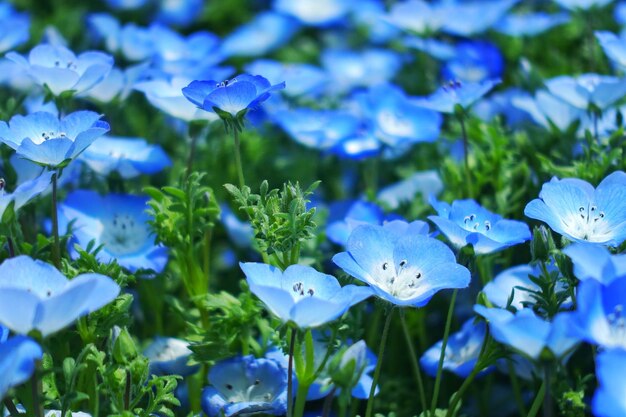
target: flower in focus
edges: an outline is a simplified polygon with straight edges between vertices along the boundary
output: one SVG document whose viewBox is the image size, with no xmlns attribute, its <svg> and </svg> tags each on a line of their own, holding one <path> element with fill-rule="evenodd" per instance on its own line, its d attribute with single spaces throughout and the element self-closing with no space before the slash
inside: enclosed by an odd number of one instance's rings
<svg viewBox="0 0 626 417">
<path fill-rule="evenodd" d="M 43 44 L 32 49 L 26 58 L 14 52 L 7 53 L 6 57 L 17 64 L 38 84 L 46 87 L 56 96 L 69 91 L 75 94 L 84 92 L 91 88 L 104 79 L 113 66 L 113 58 L 109 55 L 96 51 L 85 52 L 77 56 L 70 50 L 63 46 Z"/>
<path fill-rule="evenodd" d="M 42 359 L 43 352 L 40 346 L 30 338 L 22 336 L 16 336 L 7 340 L 4 337 L 0 339 L 0 398 L 3 398 L 10 388 L 21 384 L 29 379 L 35 369 L 35 361 Z M 6 329 L 2 329 L 2 333 L 6 336 Z"/>
<path fill-rule="evenodd" d="M 410 233 L 397 233 L 383 226 L 367 225 L 360 225 L 351 233 L 346 246 L 347 251 L 336 254 L 333 258 L 333 262 L 349 274 L 370 285 L 376 295 L 396 305 L 419 307 L 425 306 L 435 293 L 442 289 L 461 288 L 468 287 L 470 280 L 470 273 L 466 268 L 456 263 L 456 259 L 452 251 L 442 242 L 427 236 Z"/>
<path fill-rule="evenodd" d="M 109 124 L 100 120 L 102 115 L 89 111 L 77 111 L 60 119 L 50 113 L 38 112 L 25 116 L 17 115 L 11 118 L 10 123 L 0 122 L 0 142 L 4 143 L 15 150 L 18 156 L 32 161 L 38 164 L 54 168 L 67 164 L 70 160 L 74 159 L 97 139 L 109 130 Z"/>
<path fill-rule="evenodd" d="M 279 269 L 270 265 L 258 263 L 239 263 L 246 276 L 251 292 L 261 299 L 269 310 L 284 322 L 293 322 L 300 328 L 318 327 L 341 316 L 352 306 L 362 301 L 372 295 L 372 291 L 367 287 L 351 285 L 341 286 L 335 277 L 317 271 L 311 267 L 300 265 L 291 265 L 283 272 Z"/>
<path fill-rule="evenodd" d="M 496 85 L 501 81 L 497 79 L 490 79 L 479 82 L 472 82 L 466 83 L 458 81 L 451 81 L 447 84 L 441 87 L 434 93 L 427 97 L 414 99 L 413 103 L 423 107 L 444 113 L 454 113 L 457 105 L 462 107 L 467 108 L 490 91 Z"/>
<path fill-rule="evenodd" d="M 69 280 L 51 265 L 38 260 L 34 260 L 27 256 L 19 256 L 4 261 L 0 266 L 0 323 L 17 333 L 24 335 L 36 329 L 45 337 L 64 328 L 80 317 L 99 309 L 115 299 L 120 291 L 119 286 L 110 278 L 99 274 L 91 273 L 82 274 Z"/>
</svg>

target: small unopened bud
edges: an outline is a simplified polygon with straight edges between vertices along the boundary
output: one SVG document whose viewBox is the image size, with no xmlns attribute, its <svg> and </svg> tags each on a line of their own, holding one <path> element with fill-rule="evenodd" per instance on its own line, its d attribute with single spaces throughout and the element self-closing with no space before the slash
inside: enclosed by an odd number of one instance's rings
<svg viewBox="0 0 626 417">
<path fill-rule="evenodd" d="M 531 244 L 531 256 L 533 261 L 547 261 L 552 253 L 554 252 L 556 247 L 550 230 L 543 225 L 536 228 L 533 231 L 533 238 Z"/>
</svg>

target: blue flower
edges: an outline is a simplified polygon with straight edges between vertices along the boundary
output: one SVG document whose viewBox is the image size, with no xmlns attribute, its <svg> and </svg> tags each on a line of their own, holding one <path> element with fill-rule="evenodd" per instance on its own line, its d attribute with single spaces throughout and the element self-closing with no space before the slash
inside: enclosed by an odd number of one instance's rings
<svg viewBox="0 0 626 417">
<path fill-rule="evenodd" d="M 15 188 L 15 190 L 11 194 L 6 193 L 4 180 L 0 180 L 0 224 L 4 213 L 8 206 L 14 202 L 13 209 L 15 212 L 31 200 L 43 192 L 50 186 L 51 178 L 53 173 L 49 171 L 43 173 L 34 179 L 25 181 Z"/>
<path fill-rule="evenodd" d="M 457 200 L 450 204 L 443 202 L 439 202 L 433 199 L 432 204 L 439 216 L 429 216 L 430 220 L 434 222 L 444 235 L 449 239 L 452 244 L 458 248 L 471 244 L 474 248 L 475 253 L 480 254 L 492 253 L 517 244 L 530 240 L 531 234 L 527 225 L 520 221 L 504 219 L 499 215 L 492 213 L 479 205 L 473 200 Z"/>
<path fill-rule="evenodd" d="M 331 211 L 329 214 L 329 221 L 326 230 L 326 235 L 331 242 L 341 245 L 345 245 L 353 229 L 362 224 L 382 224 L 385 219 L 384 213 L 381 207 L 373 203 L 357 200 L 349 206 L 347 211 L 344 216 L 333 221 L 331 221 L 335 215 L 334 210 L 341 207 L 336 204 L 331 206 Z"/>
<path fill-rule="evenodd" d="M 257 75 L 241 74 L 234 78 L 220 83 L 213 81 L 194 81 L 186 87 L 181 90 L 188 100 L 207 111 L 219 113 L 225 113 L 233 118 L 246 113 L 248 110 L 253 109 L 261 103 L 269 98 L 272 91 L 283 89 L 285 86 L 284 82 L 280 84 L 271 85 L 268 80 L 261 76 Z"/>
<path fill-rule="evenodd" d="M 543 184 L 539 199 L 535 199 L 528 203 L 524 212 L 526 216 L 542 221 L 548 224 L 552 230 L 574 241 L 598 243 L 613 246 L 617 246 L 626 239 L 626 174 L 620 170 L 608 175 L 595 190 L 592 185 L 585 181 L 573 178 L 559 179 L 555 177 L 549 182 Z"/>
<path fill-rule="evenodd" d="M 565 76 L 560 76 L 549 79 L 545 83 L 548 90 L 555 96 L 560 98 L 573 106 L 587 111 L 591 105 L 603 110 L 626 95 L 626 78 L 620 78 L 612 76 L 608 76 L 588 73 L 577 77 Z"/>
<path fill-rule="evenodd" d="M 109 130 L 109 124 L 99 119 L 103 116 L 89 111 L 77 111 L 66 116 L 59 120 L 56 116 L 45 112 L 38 112 L 25 116 L 17 115 L 11 118 L 10 123 L 0 122 L 0 142 L 4 143 L 14 149 L 19 156 L 45 166 L 54 168 L 75 158 L 97 139 Z"/>
<path fill-rule="evenodd" d="M 577 9 L 587 9 L 599 7 L 602 7 L 612 2 L 614 0 L 555 0 L 555 2 L 565 8 L 574 10 Z"/>
<path fill-rule="evenodd" d="M 442 242 L 427 236 L 411 233 L 398 233 L 387 227 L 370 225 L 359 225 L 351 234 L 346 245 L 347 251 L 336 254 L 333 258 L 333 262 L 349 274 L 370 285 L 376 295 L 396 305 L 419 307 L 425 306 L 435 293 L 442 289 L 461 288 L 468 287 L 470 280 L 470 273 L 466 268 L 458 264 L 452 251 Z"/>
<path fill-rule="evenodd" d="M 492 122 L 498 117 L 503 117 L 509 127 L 516 127 L 529 120 L 529 115 L 523 110 L 514 105 L 514 100 L 528 98 L 528 94 L 517 88 L 513 87 L 508 89 L 491 94 L 490 96 L 476 103 L 472 108 L 473 114 L 482 120 L 488 122 Z"/>
<path fill-rule="evenodd" d="M 105 136 L 97 141 L 78 158 L 86 163 L 91 169 L 101 175 L 108 175 L 114 171 L 118 172 L 122 178 L 127 179 L 136 177 L 142 174 L 153 174 L 158 172 L 171 165 L 171 161 L 168 156 L 159 145 L 148 144 L 145 139 L 120 137 Z"/>
<path fill-rule="evenodd" d="M 403 204 L 407 204 L 413 201 L 420 194 L 424 202 L 427 202 L 430 196 L 437 196 L 443 189 L 443 183 L 437 171 L 433 170 L 416 172 L 408 177 L 393 184 L 387 186 L 380 190 L 377 196 L 377 200 L 384 204 L 384 206 L 392 210 L 396 210 Z"/>
<path fill-rule="evenodd" d="M 555 357 L 560 358 L 566 354 L 578 343 L 579 339 L 569 335 L 570 321 L 567 313 L 557 314 L 551 323 L 538 316 L 529 308 L 520 309 L 515 313 L 504 309 L 492 308 L 487 308 L 481 305 L 475 305 L 475 311 L 489 322 L 491 332 L 495 340 L 511 347 L 533 360 L 537 360 L 545 349 L 551 352 Z"/>
<path fill-rule="evenodd" d="M 221 221 L 225 228 L 228 236 L 235 245 L 240 248 L 249 248 L 252 246 L 254 238 L 254 230 L 249 222 L 239 220 L 227 204 L 220 204 L 221 211 L 220 216 Z"/>
<path fill-rule="evenodd" d="M 70 50 L 60 45 L 42 44 L 37 46 L 30 51 L 27 59 L 13 51 L 6 54 L 6 58 L 17 63 L 38 85 L 47 86 L 52 93 L 57 96 L 64 92 L 71 91 L 75 93 L 81 93 L 91 88 L 104 79 L 113 66 L 113 58 L 101 52 L 93 51 L 85 52 L 77 56 Z"/>
<path fill-rule="evenodd" d="M 122 266 L 133 272 L 139 269 L 151 269 L 158 273 L 163 270 L 167 262 L 167 248 L 155 244 L 147 222 L 150 218 L 146 212 L 148 197 L 120 194 L 110 194 L 102 196 L 93 191 L 79 190 L 69 194 L 64 202 L 59 205 L 59 230 L 66 230 L 70 222 L 75 221 L 72 225 L 72 236 L 75 243 L 84 248 L 94 239 L 96 246 L 103 245 L 102 249 L 97 253 L 98 261 L 106 263 L 115 260 Z M 72 254 L 76 256 L 75 252 L 71 250 Z"/>
<path fill-rule="evenodd" d="M 394 39 L 398 36 L 399 29 L 386 20 L 385 21 L 386 7 L 383 1 L 377 0 L 361 0 L 354 3 L 351 12 L 351 18 L 354 24 L 358 28 L 366 29 L 368 38 L 372 43 L 379 44 L 385 43 Z"/>
<path fill-rule="evenodd" d="M 188 343 L 180 339 L 168 337 L 157 337 L 143 352 L 150 364 L 150 372 L 159 375 L 174 375 L 187 376 L 196 372 L 199 366 L 189 366 L 187 363 L 192 353 L 188 347 Z"/>
<path fill-rule="evenodd" d="M 27 41 L 30 35 L 30 18 L 27 14 L 17 12 L 10 3 L 6 2 L 0 3 L 0 53 L 3 53 Z"/>
<path fill-rule="evenodd" d="M 622 67 L 626 67 L 626 39 L 625 39 L 607 31 L 596 31 L 595 35 L 601 47 L 612 62 Z"/>
<path fill-rule="evenodd" d="M 297 1 L 285 0 L 274 0 L 273 5 L 274 10 L 283 14 L 290 15 L 296 18 L 305 25 L 318 26 L 326 26 L 338 22 L 349 12 L 354 0 L 301 0 Z"/>
<path fill-rule="evenodd" d="M 103 41 L 107 50 L 112 53 L 119 53 L 129 61 L 140 61 L 150 58 L 155 52 L 154 40 L 149 29 L 131 23 L 121 26 L 120 22 L 110 14 L 102 13 L 93 13 L 88 16 L 87 21 L 93 34 L 99 41 Z"/>
<path fill-rule="evenodd" d="M 535 36 L 555 27 L 569 22 L 570 16 L 566 13 L 558 13 L 550 14 L 542 12 L 534 12 L 536 13 L 510 14 L 501 19 L 494 27 L 495 30 L 510 36 Z"/>
<path fill-rule="evenodd" d="M 624 396 L 623 373 L 626 368 L 626 350 L 618 349 L 613 349 L 601 353 L 597 356 L 596 365 L 596 375 L 599 383 L 599 387 L 595 393 L 592 402 L 592 407 L 593 415 L 600 417 L 620 417 L 626 415 L 626 397 Z"/>
<path fill-rule="evenodd" d="M 108 6 L 114 9 L 119 10 L 132 10 L 140 8 L 144 6 L 149 0 L 105 0 Z"/>
<path fill-rule="evenodd" d="M 483 321 L 476 323 L 473 318 L 464 323 L 459 331 L 450 335 L 446 347 L 442 369 L 447 370 L 465 379 L 471 373 L 475 366 L 479 356 L 485 336 L 486 326 Z M 424 353 L 420 359 L 420 365 L 428 375 L 435 377 L 438 371 L 438 367 L 443 341 L 439 341 L 432 346 Z"/>
<path fill-rule="evenodd" d="M 308 266 L 296 265 L 289 266 L 284 272 L 270 265 L 258 263 L 239 263 L 246 276 L 251 292 L 258 296 L 270 311 L 284 322 L 294 323 L 301 328 L 318 327 L 341 316 L 351 307 L 372 295 L 371 290 L 367 287 L 349 285 L 342 287 L 335 277 L 321 273 Z"/>
<path fill-rule="evenodd" d="M 487 283 L 483 289 L 484 294 L 491 303 L 497 307 L 503 308 L 507 307 L 509 299 L 512 295 L 510 306 L 518 310 L 523 309 L 526 305 L 535 303 L 536 299 L 532 296 L 532 292 L 536 291 L 540 291 L 540 287 L 530 279 L 531 275 L 536 277 L 542 274 L 539 266 L 523 265 L 519 265 L 508 268 L 499 273 L 491 282 Z M 563 284 L 559 282 L 556 286 L 556 290 L 559 291 L 563 289 Z M 548 266 L 548 271 L 554 271 L 558 269 L 552 264 Z"/>
<path fill-rule="evenodd" d="M 563 253 L 570 257 L 573 263 L 575 276 L 580 280 L 584 280 L 593 279 L 606 285 L 611 283 L 615 278 L 626 276 L 626 254 L 619 254 L 613 255 L 607 248 L 597 245 L 585 243 L 574 243 L 563 249 Z"/>
<path fill-rule="evenodd" d="M 159 10 L 155 18 L 158 22 L 162 22 L 169 25 L 188 26 L 200 16 L 205 3 L 203 0 L 179 0 L 175 1 L 163 0 L 159 0 Z"/>
<path fill-rule="evenodd" d="M 432 38 L 425 38 L 414 36 L 407 36 L 402 39 L 404 45 L 410 48 L 414 48 L 427 54 L 439 60 L 447 61 L 453 58 L 457 52 L 454 45 L 448 42 Z"/>
<path fill-rule="evenodd" d="M 570 125 L 581 118 L 584 114 L 584 110 L 573 106 L 562 100 L 543 90 L 539 90 L 534 97 L 529 95 L 514 97 L 511 104 L 519 109 L 528 113 L 533 121 L 546 129 L 550 129 L 554 126 L 561 132 L 566 131 Z"/>
<path fill-rule="evenodd" d="M 457 80 L 463 83 L 478 83 L 492 79 L 497 80 L 502 76 L 504 68 L 504 59 L 499 49 L 492 43 L 485 41 L 463 41 L 454 46 L 454 53 L 452 57 L 446 60 L 445 64 L 442 69 L 442 78 L 448 80 Z"/>
<path fill-rule="evenodd" d="M 120 291 L 119 286 L 109 277 L 92 273 L 82 274 L 69 280 L 54 267 L 41 261 L 25 256 L 19 256 L 4 261 L 0 266 L 0 323 L 19 334 L 25 334 L 37 329 L 44 337 L 56 332 L 71 324 L 76 319 L 99 309 L 115 299 Z"/>
<path fill-rule="evenodd" d="M 208 376 L 211 385 L 203 390 L 201 401 L 203 411 L 210 417 L 244 415 L 259 413 L 275 415 L 285 415 L 287 408 L 287 372 L 279 363 L 271 359 L 260 358 L 256 359 L 251 355 L 246 356 L 239 356 L 217 362 L 210 370 Z"/>
<path fill-rule="evenodd" d="M 245 68 L 248 73 L 263 74 L 272 83 L 277 84 L 284 81 L 286 86 L 282 93 L 294 97 L 303 96 L 314 96 L 319 95 L 324 87 L 329 81 L 329 77 L 324 70 L 312 65 L 303 63 L 285 63 L 277 61 L 265 59 L 261 59 L 248 64 Z"/>
<path fill-rule="evenodd" d="M 30 378 L 35 369 L 35 361 L 42 359 L 43 353 L 42 349 L 36 342 L 29 338 L 22 336 L 17 336 L 7 340 L 0 340 L 0 398 L 4 398 L 9 389 L 26 381 Z"/>
<path fill-rule="evenodd" d="M 434 93 L 427 97 L 414 99 L 413 102 L 417 105 L 444 113 L 454 113 L 456 105 L 467 108 L 476 101 L 486 94 L 496 85 L 501 81 L 496 79 L 492 79 L 476 83 L 464 83 L 457 81 L 451 81 L 447 84 L 441 87 Z"/>
</svg>

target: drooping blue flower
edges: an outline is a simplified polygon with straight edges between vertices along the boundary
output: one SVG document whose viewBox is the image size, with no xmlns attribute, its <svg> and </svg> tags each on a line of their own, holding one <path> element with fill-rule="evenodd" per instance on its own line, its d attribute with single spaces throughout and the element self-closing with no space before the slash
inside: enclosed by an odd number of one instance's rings
<svg viewBox="0 0 626 417">
<path fill-rule="evenodd" d="M 548 90 L 555 96 L 560 98 L 573 106 L 587 111 L 591 105 L 603 110 L 626 95 L 626 78 L 621 78 L 610 76 L 588 73 L 576 77 L 566 76 L 559 76 L 546 80 L 545 84 Z"/>
<path fill-rule="evenodd" d="M 398 209 L 403 204 L 411 202 L 420 194 L 424 202 L 427 202 L 430 196 L 437 196 L 443 189 L 443 183 L 436 170 L 430 170 L 428 171 L 419 171 L 400 181 L 382 188 L 377 195 L 377 200 L 384 204 L 384 206 L 392 210 Z"/>
<path fill-rule="evenodd" d="M 490 80 L 497 80 L 503 75 L 504 67 L 504 59 L 499 49 L 493 43 L 485 41 L 463 41 L 454 46 L 454 53 L 452 57 L 447 59 L 442 69 L 442 78 L 445 80 L 457 80 L 462 83 L 478 83 Z"/>
<path fill-rule="evenodd" d="M 81 274 L 70 281 L 51 265 L 38 260 L 34 260 L 27 256 L 19 256 L 4 261 L 0 266 L 0 323 L 17 333 L 26 334 L 36 329 L 45 337 L 66 327 L 78 318 L 97 310 L 115 299 L 120 291 L 119 286 L 109 277 L 93 273 Z"/>
<path fill-rule="evenodd" d="M 77 243 L 81 248 L 86 248 L 90 241 L 94 240 L 96 246 L 103 245 L 102 249 L 97 253 L 97 259 L 101 262 L 107 263 L 115 260 L 122 266 L 134 272 L 138 269 L 151 269 L 158 273 L 163 270 L 167 262 L 167 248 L 160 245 L 156 245 L 147 223 L 150 217 L 146 212 L 148 197 L 120 194 L 110 194 L 102 196 L 93 191 L 83 190 L 78 190 L 69 194 L 64 202 L 59 205 L 59 230 L 66 230 L 71 221 L 75 221 L 72 225 L 72 233 L 73 243 Z M 77 255 L 70 244 L 70 251 L 73 256 Z"/>
<path fill-rule="evenodd" d="M 455 247 L 460 248 L 468 244 L 472 245 L 476 254 L 483 254 L 492 253 L 524 242 L 531 239 L 530 230 L 526 224 L 520 221 L 504 219 L 499 215 L 493 213 L 482 207 L 473 200 L 457 200 L 450 204 L 433 200 L 431 203 L 438 212 L 438 216 L 429 216 L 430 220 L 434 222 L 441 231 Z"/>
<path fill-rule="evenodd" d="M 6 185 L 4 181 L 0 179 L 0 223 L 4 213 L 8 206 L 13 202 L 13 210 L 16 212 L 24 205 L 47 189 L 51 183 L 51 178 L 53 173 L 49 171 L 50 172 L 45 172 L 33 179 L 25 181 L 16 187 L 12 193 L 6 193 L 5 189 Z"/>
<path fill-rule="evenodd" d="M 626 174 L 620 170 L 608 175 L 595 190 L 592 185 L 585 181 L 573 178 L 559 179 L 555 177 L 549 182 L 543 184 L 539 197 L 528 203 L 524 211 L 526 216 L 542 221 L 548 224 L 552 230 L 574 241 L 597 243 L 613 246 L 617 246 L 626 239 Z"/>
<path fill-rule="evenodd" d="M 78 157 L 98 174 L 106 176 L 113 172 L 118 172 L 123 179 L 133 178 L 142 174 L 154 174 L 171 165 L 171 160 L 165 152 L 159 145 L 149 144 L 145 139 L 121 137 L 105 136 L 95 142 Z"/>
<path fill-rule="evenodd" d="M 551 129 L 553 125 L 560 131 L 566 131 L 570 125 L 583 116 L 584 110 L 573 106 L 562 100 L 543 90 L 539 90 L 534 97 L 529 95 L 514 97 L 511 104 L 519 109 L 528 113 L 534 122 L 547 129 Z"/>
<path fill-rule="evenodd" d="M 479 356 L 485 336 L 486 326 L 484 322 L 475 323 L 474 318 L 468 320 L 464 323 L 459 331 L 450 335 L 446 347 L 442 369 L 447 370 L 463 378 L 465 378 L 473 371 Z M 436 377 L 438 370 L 438 366 L 443 343 L 439 341 L 432 346 L 424 353 L 420 359 L 420 365 L 429 376 Z M 481 373 L 487 372 L 484 369 Z"/>
<path fill-rule="evenodd" d="M 28 40 L 30 35 L 30 17 L 25 13 L 17 12 L 11 4 L 12 3 L 4 2 L 0 4 L 0 53 L 3 53 L 14 48 Z"/>
<path fill-rule="evenodd" d="M 4 398 L 9 389 L 21 384 L 29 379 L 35 369 L 35 361 L 42 359 L 43 352 L 40 346 L 30 338 L 22 336 L 16 336 L 7 340 L 0 340 L 0 399 Z"/>
<path fill-rule="evenodd" d="M 10 123 L 0 122 L 0 142 L 4 143 L 14 149 L 19 156 L 45 166 L 56 167 L 75 158 L 97 139 L 109 130 L 109 124 L 100 120 L 102 115 L 89 111 L 77 111 L 60 119 L 50 113 L 38 112 L 25 116 L 17 115 L 11 118 Z"/>
<path fill-rule="evenodd" d="M 197 372 L 198 366 L 189 366 L 187 363 L 192 353 L 188 346 L 188 342 L 180 339 L 168 337 L 157 337 L 143 352 L 144 356 L 149 360 L 150 372 L 157 375 L 180 375 L 184 377 Z"/>
<path fill-rule="evenodd" d="M 304 63 L 284 63 L 277 61 L 265 59 L 261 59 L 248 64 L 245 68 L 248 73 L 255 74 L 263 74 L 271 84 L 278 84 L 284 80 L 286 86 L 282 93 L 293 97 L 306 96 L 315 96 L 320 94 L 325 85 L 329 82 L 329 78 L 325 71 L 315 66 Z"/>
<path fill-rule="evenodd" d="M 295 17 L 303 24 L 313 26 L 326 26 L 338 22 L 347 15 L 351 8 L 353 0 L 302 0 L 298 1 L 284 0 L 274 0 L 273 5 L 274 10 L 281 13 Z"/>
<path fill-rule="evenodd" d="M 261 299 L 269 310 L 284 322 L 293 323 L 302 328 L 318 327 L 341 316 L 352 306 L 362 301 L 372 295 L 372 291 L 367 287 L 349 285 L 342 287 L 335 277 L 317 271 L 311 267 L 300 265 L 291 265 L 283 272 L 277 268 L 266 264 L 256 263 L 240 263 L 241 268 L 245 274 L 251 291 Z"/>
<path fill-rule="evenodd" d="M 557 358 L 561 358 L 566 354 L 578 343 L 579 338 L 569 335 L 570 321 L 567 313 L 561 313 L 556 315 L 551 323 L 538 316 L 529 308 L 520 309 L 515 313 L 508 310 L 496 308 L 487 308 L 481 305 L 475 305 L 475 311 L 487 320 L 493 337 L 496 341 L 509 346 L 532 359 L 537 361 L 545 348 Z"/>
<path fill-rule="evenodd" d="M 510 36 L 535 36 L 540 34 L 555 27 L 569 22 L 570 16 L 566 13 L 558 13 L 550 14 L 542 12 L 520 14 L 512 13 L 507 15 L 498 22 L 494 27 L 495 30 Z"/>
<path fill-rule="evenodd" d="M 64 92 L 69 91 L 76 93 L 84 92 L 103 80 L 113 66 L 113 58 L 106 54 L 96 51 L 85 52 L 77 56 L 70 50 L 62 46 L 43 44 L 32 49 L 26 58 L 14 52 L 9 52 L 5 57 L 17 64 L 38 84 L 42 86 L 47 86 L 54 95 L 59 95 Z"/>
<path fill-rule="evenodd" d="M 496 85 L 500 83 L 500 80 L 495 79 L 491 79 L 476 83 L 473 82 L 467 83 L 456 81 L 452 81 L 441 87 L 431 95 L 427 97 L 413 99 L 413 102 L 417 105 L 444 113 L 454 113 L 456 105 L 458 105 L 464 108 L 468 108 L 476 101 L 486 94 Z"/>
<path fill-rule="evenodd" d="M 573 10 L 580 9 L 586 10 L 592 8 L 596 8 L 603 7 L 607 5 L 614 0 L 555 0 L 555 2 L 565 8 Z"/>
<path fill-rule="evenodd" d="M 182 90 L 185 97 L 194 104 L 203 109 L 210 112 L 223 112 L 234 118 L 241 114 L 245 114 L 248 110 L 253 109 L 269 98 L 271 92 L 285 88 L 285 83 L 271 85 L 268 80 L 261 76 L 257 75 L 241 74 L 234 78 L 220 83 L 213 81 L 194 81 Z"/>
<path fill-rule="evenodd" d="M 597 245 L 585 243 L 574 243 L 566 247 L 562 252 L 571 258 L 574 268 L 574 274 L 580 281 L 593 279 L 606 285 L 610 284 L 615 279 L 621 277 L 626 276 L 626 254 L 611 254 L 607 248 Z"/>
<path fill-rule="evenodd" d="M 435 293 L 442 289 L 463 288 L 468 287 L 470 280 L 470 273 L 466 268 L 458 264 L 452 251 L 442 242 L 428 236 L 411 233 L 397 233 L 387 227 L 371 225 L 360 225 L 351 233 L 346 246 L 347 251 L 336 254 L 333 258 L 333 262 L 349 274 L 370 285 L 376 295 L 396 305 L 419 307 L 425 306 Z"/>
<path fill-rule="evenodd" d="M 626 396 L 624 395 L 623 370 L 626 369 L 626 350 L 620 349 L 613 349 L 601 353 L 597 356 L 596 363 L 596 376 L 599 382 L 599 386 L 594 395 L 592 402 L 592 410 L 594 415 L 598 417 L 620 417 L 626 415 Z"/>
<path fill-rule="evenodd" d="M 287 408 L 287 371 L 277 362 L 271 359 L 257 358 L 250 355 L 235 357 L 218 362 L 209 370 L 208 378 L 211 385 L 203 389 L 201 401 L 203 411 L 210 417 L 244 415 L 259 413 L 275 415 L 285 415 Z"/>
<path fill-rule="evenodd" d="M 16 186 L 19 186 L 27 182 L 36 180 L 43 174 L 42 171 L 44 171 L 41 166 L 31 161 L 21 158 L 17 154 L 13 153 L 9 159 L 10 164 L 17 175 L 17 179 Z M 78 162 L 70 165 L 63 170 L 63 175 L 58 179 L 57 184 L 58 188 L 62 188 L 69 184 L 77 185 L 82 169 L 82 163 Z M 51 191 L 51 187 L 45 187 L 41 193 L 42 196 L 48 195 Z M 44 187 L 43 181 L 41 185 L 41 187 Z"/>
<path fill-rule="evenodd" d="M 158 11 L 155 17 L 156 21 L 170 25 L 183 26 L 188 26 L 200 16 L 205 3 L 203 0 L 178 0 L 174 1 L 170 0 L 159 0 L 158 5 Z"/>
</svg>

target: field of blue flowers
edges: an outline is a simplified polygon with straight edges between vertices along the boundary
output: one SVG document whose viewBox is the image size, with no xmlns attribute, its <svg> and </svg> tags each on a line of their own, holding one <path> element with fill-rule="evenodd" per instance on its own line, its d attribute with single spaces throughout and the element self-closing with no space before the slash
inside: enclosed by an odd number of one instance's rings
<svg viewBox="0 0 626 417">
<path fill-rule="evenodd" d="M 0 2 L 0 410 L 4 416 L 133 416 L 442 417 L 626 416 L 626 126 L 626 2 L 607 0 L 16 0 Z"/>
</svg>

